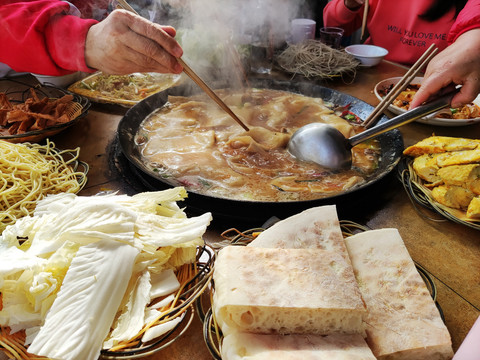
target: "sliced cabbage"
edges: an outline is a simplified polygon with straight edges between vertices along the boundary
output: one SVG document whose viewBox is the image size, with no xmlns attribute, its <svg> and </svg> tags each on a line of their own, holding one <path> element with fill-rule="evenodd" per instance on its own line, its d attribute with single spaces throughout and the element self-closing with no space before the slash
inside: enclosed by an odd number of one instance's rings
<svg viewBox="0 0 480 360">
<path fill-rule="evenodd" d="M 45 322 L 29 347 L 30 353 L 54 359 L 74 360 L 78 359 L 87 360 L 97 360 L 104 340 L 108 334 L 115 315 L 126 290 L 131 275 L 134 262 L 139 250 L 127 244 L 105 240 L 80 247 L 68 270 L 61 288 L 54 303 L 47 314 Z"/>
<path fill-rule="evenodd" d="M 202 237 L 211 219 L 210 213 L 189 219 L 177 203 L 188 195 L 183 187 L 164 191 L 143 193 L 133 196 L 110 194 L 99 196 L 83 197 L 72 194 L 60 194 L 48 196 L 39 202 L 33 216 L 23 218 L 6 228 L 0 237 L 0 325 L 10 327 L 12 332 L 26 329 L 27 343 L 32 343 L 28 351 L 59 360 L 97 358 L 103 342 L 113 344 L 134 337 L 157 310 L 148 307 L 152 297 L 160 293 L 151 292 L 152 284 L 156 288 L 157 279 L 166 269 L 171 275 L 180 265 L 194 263 L 196 256 L 196 247 L 204 244 Z M 177 280 L 170 279 L 168 287 L 174 291 L 179 285 Z M 155 279 L 151 285 L 150 278 Z"/>
</svg>

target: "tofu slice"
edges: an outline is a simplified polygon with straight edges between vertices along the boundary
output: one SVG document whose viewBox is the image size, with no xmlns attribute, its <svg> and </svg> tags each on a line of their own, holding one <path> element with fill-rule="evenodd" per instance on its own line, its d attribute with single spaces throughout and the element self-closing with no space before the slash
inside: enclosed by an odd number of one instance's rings
<svg viewBox="0 0 480 360">
<path fill-rule="evenodd" d="M 473 198 L 469 205 L 467 209 L 467 217 L 471 219 L 478 220 L 480 220 L 480 196 L 476 196 L 478 197 Z"/>
<path fill-rule="evenodd" d="M 432 189 L 432 196 L 434 200 L 443 205 L 451 208 L 463 210 L 467 209 L 471 201 L 475 195 L 469 190 L 461 186 L 455 186 L 441 185 Z"/>
<path fill-rule="evenodd" d="M 367 307 L 366 326 L 367 342 L 378 360 L 405 360 L 409 359 L 442 360 L 450 359 L 453 355 L 450 335 L 428 290 L 407 250 L 397 229 L 379 229 L 356 234 L 345 239 L 355 273 L 362 295 Z"/>
<path fill-rule="evenodd" d="M 234 331 L 269 334 L 302 334 L 309 333 L 322 335 L 331 333 L 364 334 L 362 320 L 365 313 L 365 308 L 350 264 L 341 255 L 328 251 L 313 249 L 268 249 L 238 246 L 229 246 L 219 251 L 213 276 L 215 288 L 213 299 L 213 312 L 224 333 Z"/>
<path fill-rule="evenodd" d="M 455 151 L 442 154 L 437 157 L 437 165 L 440 167 L 444 167 L 454 165 L 459 165 L 475 163 L 480 163 L 480 149 L 474 149 L 476 150 Z"/>
<path fill-rule="evenodd" d="M 438 154 L 426 154 L 416 157 L 414 160 L 412 166 L 414 170 L 420 178 L 432 184 L 437 185 L 441 183 L 441 178 L 438 174 L 439 168 L 436 161 Z"/>
<path fill-rule="evenodd" d="M 426 154 L 431 154 L 442 153 L 450 151 L 456 151 L 471 150 L 479 148 L 480 144 L 480 140 L 450 137 L 440 136 L 431 136 L 419 142 L 414 145 L 408 147 L 403 151 L 404 155 L 415 157 Z"/>
<path fill-rule="evenodd" d="M 461 186 L 472 191 L 475 195 L 480 195 L 480 164 L 469 164 L 465 165 L 454 165 L 442 168 L 438 170 L 438 175 L 441 179 L 446 185 Z"/>
</svg>

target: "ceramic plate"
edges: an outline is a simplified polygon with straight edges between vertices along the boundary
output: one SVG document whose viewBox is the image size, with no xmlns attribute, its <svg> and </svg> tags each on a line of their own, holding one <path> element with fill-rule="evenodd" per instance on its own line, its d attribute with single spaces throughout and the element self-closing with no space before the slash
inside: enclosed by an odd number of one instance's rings
<svg viewBox="0 0 480 360">
<path fill-rule="evenodd" d="M 431 125 L 452 127 L 457 126 L 465 126 L 474 124 L 480 122 L 480 117 L 476 118 L 468 119 L 449 119 L 436 117 L 435 113 L 416 120 L 418 122 Z M 394 77 L 392 78 L 386 79 L 380 82 L 375 86 L 374 91 L 377 98 L 381 101 L 384 98 L 381 94 L 383 89 L 388 88 L 391 84 L 395 85 L 402 77 Z M 394 114 L 399 115 L 407 111 L 396 106 L 391 105 L 387 108 Z M 415 77 L 411 84 L 421 84 L 423 77 Z M 480 95 L 473 101 L 476 105 L 480 106 Z"/>
</svg>

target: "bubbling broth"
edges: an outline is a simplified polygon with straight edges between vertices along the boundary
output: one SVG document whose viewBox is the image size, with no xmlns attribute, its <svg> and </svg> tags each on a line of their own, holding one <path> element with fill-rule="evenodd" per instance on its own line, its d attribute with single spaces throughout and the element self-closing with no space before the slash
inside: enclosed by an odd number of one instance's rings
<svg viewBox="0 0 480 360">
<path fill-rule="evenodd" d="M 353 167 L 348 171 L 331 171 L 314 164 L 298 161 L 286 149 L 290 137 L 298 128 L 312 122 L 322 122 L 334 126 L 347 138 L 363 130 L 358 123 L 344 119 L 332 109 L 332 105 L 326 103 L 321 99 L 283 91 L 267 89 L 249 89 L 244 91 L 216 90 L 217 94 L 251 130 L 245 131 L 227 114 L 203 94 L 187 97 L 170 96 L 167 103 L 143 121 L 135 138 L 145 163 L 167 182 L 174 186 L 184 186 L 187 190 L 210 196 L 239 200 L 260 201 L 293 201 L 317 199 L 343 192 L 364 182 L 377 167 L 380 151 L 378 143 L 374 140 L 357 145 L 353 150 Z"/>
</svg>

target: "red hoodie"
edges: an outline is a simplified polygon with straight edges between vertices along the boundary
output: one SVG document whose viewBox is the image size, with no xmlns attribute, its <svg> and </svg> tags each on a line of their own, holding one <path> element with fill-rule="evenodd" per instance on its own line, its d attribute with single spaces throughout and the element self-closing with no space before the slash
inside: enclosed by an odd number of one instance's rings
<svg viewBox="0 0 480 360">
<path fill-rule="evenodd" d="M 8 65 L 17 72 L 29 72 L 47 75 L 64 75 L 76 71 L 92 72 L 93 69 L 88 68 L 85 62 L 84 51 L 86 35 L 90 27 L 98 21 L 70 15 L 72 7 L 68 2 L 56 0 L 25 1 L 21 2 L 12 0 L 0 0 L 0 22 L 2 26 L 0 33 L 0 62 Z M 84 8 L 87 1 L 78 2 Z"/>
<path fill-rule="evenodd" d="M 454 8 L 438 20 L 431 22 L 421 19 L 418 15 L 424 13 L 431 4 L 433 0 L 406 0 L 402 1 L 380 0 L 370 0 L 367 21 L 367 26 L 370 36 L 366 41 L 367 44 L 373 44 L 386 48 L 389 52 L 385 59 L 392 61 L 409 65 L 414 63 L 432 43 L 436 43 L 440 51 L 452 42 L 462 33 L 471 29 L 480 27 L 480 0 L 469 0 L 456 19 L 454 17 Z M 344 0 L 333 0 L 327 4 L 323 13 L 325 26 L 335 26 L 344 28 L 347 36 L 351 34 L 361 26 L 363 13 L 363 5 L 358 11 L 350 11 L 344 4 Z"/>
</svg>

